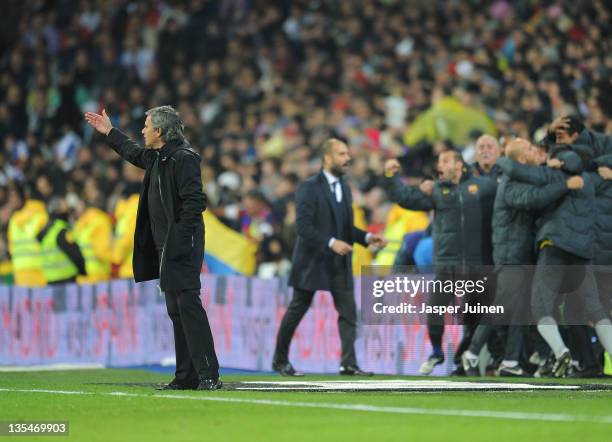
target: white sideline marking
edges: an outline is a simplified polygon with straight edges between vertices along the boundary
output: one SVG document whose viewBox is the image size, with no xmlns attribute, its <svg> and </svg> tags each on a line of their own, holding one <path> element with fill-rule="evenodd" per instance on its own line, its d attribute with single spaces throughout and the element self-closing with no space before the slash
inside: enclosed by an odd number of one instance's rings
<svg viewBox="0 0 612 442">
<path fill-rule="evenodd" d="M 0 366 L 0 372 L 20 372 L 43 371 L 70 370 L 93 369 L 103 369 L 106 367 L 102 364 L 96 363 L 66 363 L 62 364 L 56 364 L 34 365 L 21 366 L 17 365 L 9 366 Z"/>
<path fill-rule="evenodd" d="M 461 382 L 437 380 L 383 380 L 377 381 L 363 380 L 355 381 L 244 381 L 240 383 L 249 385 L 235 388 L 239 390 L 275 391 L 280 390 L 319 390 L 323 391 L 346 390 L 356 390 L 360 391 L 375 390 L 421 390 L 425 389 L 438 390 L 577 390 L 580 386 L 572 385 L 551 385 L 529 384 L 524 383 L 478 382 L 461 381 Z"/>
<path fill-rule="evenodd" d="M 89 395 L 123 397 L 136 397 L 162 399 L 173 399 L 250 404 L 277 406 L 284 407 L 330 409 L 337 410 L 400 414 L 443 416 L 489 418 L 516 420 L 545 421 L 554 422 L 586 422 L 608 424 L 612 424 L 612 415 L 604 416 L 597 416 L 577 415 L 561 413 L 537 413 L 506 411 L 451 409 L 379 406 L 375 405 L 309 402 L 299 402 L 280 400 L 235 398 L 214 396 L 190 396 L 171 394 L 144 394 L 121 392 L 98 393 L 94 392 L 35 389 L 18 389 L 0 388 L 0 391 L 13 392 L 44 393 L 66 395 Z"/>
</svg>

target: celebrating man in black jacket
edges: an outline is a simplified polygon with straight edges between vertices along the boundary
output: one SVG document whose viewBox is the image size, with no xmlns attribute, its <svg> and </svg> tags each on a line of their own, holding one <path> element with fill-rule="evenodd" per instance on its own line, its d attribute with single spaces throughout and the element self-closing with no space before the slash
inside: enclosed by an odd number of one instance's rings
<svg viewBox="0 0 612 442">
<path fill-rule="evenodd" d="M 123 158 L 136 166 L 146 170 L 138 207 L 134 243 L 133 267 L 135 281 L 140 282 L 159 278 L 160 291 L 164 291 L 168 313 L 173 323 L 176 359 L 176 377 L 169 383 L 159 388 L 172 390 L 181 389 L 216 390 L 223 386 L 219 378 L 219 368 L 210 326 L 199 296 L 201 286 L 199 276 L 204 254 L 204 228 L 202 214 L 206 207 L 206 196 L 202 189 L 199 155 L 192 150 L 183 135 L 183 125 L 177 112 L 171 106 L 160 106 L 146 111 L 147 115 L 142 132 L 147 148 L 143 148 L 113 126 L 105 111 L 101 115 L 89 112 L 85 114 L 86 121 L 99 132 L 105 135 L 110 146 Z"/>
<path fill-rule="evenodd" d="M 492 264 L 491 221 L 497 182 L 489 178 L 477 177 L 464 170 L 464 163 L 460 153 L 453 150 L 440 153 L 437 166 L 440 178 L 434 182 L 426 181 L 420 186 L 404 186 L 396 175 L 399 170 L 399 162 L 393 158 L 385 163 L 385 183 L 391 200 L 397 203 L 402 207 L 413 210 L 435 210 L 433 226 L 434 255 L 433 259 L 437 277 L 443 280 L 454 275 L 455 269 L 459 268 L 461 272 L 466 272 L 468 266 L 479 266 Z M 440 318 L 430 314 L 429 321 L 429 336 L 434 353 L 420 367 L 421 374 L 430 374 L 436 365 L 442 364 L 445 358 L 442 348 L 444 325 L 435 322 Z M 469 343 L 470 335 L 476 326 L 466 327 L 465 337 L 456 354 L 461 355 Z M 432 302 L 441 302 L 438 296 Z"/>
<path fill-rule="evenodd" d="M 349 147 L 342 140 L 332 138 L 323 143 L 323 168 L 320 173 L 306 180 L 298 186 L 296 194 L 296 216 L 297 238 L 294 250 L 289 285 L 293 287 L 293 298 L 281 322 L 272 367 L 284 376 L 301 376 L 288 360 L 289 348 L 294 331 L 307 311 L 317 290 L 330 291 L 339 315 L 338 322 L 342 352 L 339 372 L 343 375 L 372 375 L 361 370 L 357 364 L 354 346 L 356 335 L 356 306 L 353 291 L 353 281 L 351 259 L 353 242 L 383 248 L 387 243 L 381 236 L 368 233 L 354 226 L 351 191 L 343 179 L 350 162 Z"/>
</svg>

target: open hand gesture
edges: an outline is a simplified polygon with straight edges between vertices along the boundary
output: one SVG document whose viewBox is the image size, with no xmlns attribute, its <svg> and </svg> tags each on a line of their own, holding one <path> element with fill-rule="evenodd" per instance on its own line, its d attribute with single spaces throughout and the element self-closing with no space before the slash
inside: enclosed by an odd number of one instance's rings
<svg viewBox="0 0 612 442">
<path fill-rule="evenodd" d="M 109 117 L 106 112 L 104 108 L 101 115 L 91 112 L 86 112 L 84 116 L 86 122 L 99 132 L 102 134 L 107 135 L 113 127 Z"/>
</svg>

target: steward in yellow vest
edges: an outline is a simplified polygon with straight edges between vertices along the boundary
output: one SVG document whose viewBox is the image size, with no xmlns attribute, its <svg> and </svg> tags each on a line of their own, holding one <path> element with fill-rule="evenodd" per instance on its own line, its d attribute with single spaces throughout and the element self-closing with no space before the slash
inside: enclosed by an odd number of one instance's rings
<svg viewBox="0 0 612 442">
<path fill-rule="evenodd" d="M 52 201 L 50 205 L 50 211 L 52 215 L 48 223 L 37 236 L 42 248 L 42 268 L 46 279 L 49 284 L 56 284 L 72 282 L 76 281 L 77 275 L 85 275 L 86 273 L 84 257 L 74 239 L 73 233 L 69 230 L 68 217 L 68 208 L 63 199 L 59 201 Z"/>
<path fill-rule="evenodd" d="M 122 199 L 117 202 L 115 213 L 116 223 L 114 231 L 114 238 L 112 250 L 112 264 L 119 266 L 118 273 L 118 278 L 133 278 L 133 274 L 132 261 L 134 249 L 134 236 L 136 225 L 136 217 L 139 198 L 139 194 L 135 193 L 125 199 Z"/>
<path fill-rule="evenodd" d="M 94 283 L 109 280 L 111 276 L 111 250 L 112 222 L 110 216 L 102 210 L 95 207 L 91 207 L 86 209 L 76 222 L 74 229 L 75 238 L 78 245 L 85 260 L 86 276 L 81 276 L 77 277 L 77 283 Z"/>
<path fill-rule="evenodd" d="M 375 264 L 379 266 L 393 266 L 396 256 L 400 249 L 405 235 L 416 231 L 425 230 L 430 222 L 426 212 L 405 209 L 396 204 L 391 207 L 388 215 L 385 229 L 383 235 L 389 241 L 388 246 L 376 254 Z"/>
<path fill-rule="evenodd" d="M 41 246 L 36 238 L 38 234 L 48 222 L 48 215 L 44 204 L 41 200 L 28 199 L 23 206 L 12 215 L 9 221 L 8 232 L 8 244 L 12 262 L 15 286 L 41 287 L 46 285 L 46 280 L 43 272 Z"/>
</svg>

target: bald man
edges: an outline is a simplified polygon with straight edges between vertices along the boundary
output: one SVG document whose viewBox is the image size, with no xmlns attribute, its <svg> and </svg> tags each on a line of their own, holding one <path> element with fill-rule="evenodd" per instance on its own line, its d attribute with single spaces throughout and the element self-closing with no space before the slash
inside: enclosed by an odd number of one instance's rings
<svg viewBox="0 0 612 442">
<path fill-rule="evenodd" d="M 579 190 L 568 192 L 554 204 L 548 205 L 538 221 L 538 230 L 536 234 L 537 254 L 537 263 L 532 286 L 531 311 L 539 333 L 553 351 L 555 359 L 551 372 L 556 377 L 563 377 L 567 375 L 572 356 L 559 331 L 556 317 L 559 310 L 559 294 L 576 291 L 568 301 L 576 301 L 576 305 L 568 308 L 567 302 L 563 313 L 566 324 L 584 324 L 586 320 L 593 324 L 597 335 L 606 351 L 612 353 L 612 321 L 600 302 L 591 264 L 596 250 L 596 218 L 595 197 L 597 190 L 597 183 L 591 173 L 585 172 L 585 166 L 590 163 L 591 158 L 583 156 L 584 151 L 567 145 L 557 145 L 551 152 L 551 158 L 560 160 L 561 170 L 555 170 L 548 167 L 533 167 L 503 158 L 498 161 L 499 166 L 512 178 L 533 185 L 537 191 L 550 184 L 567 185 L 572 181 L 580 182 Z"/>
<path fill-rule="evenodd" d="M 496 297 L 493 305 L 504 305 L 505 317 L 485 317 L 474 333 L 469 349 L 462 354 L 462 363 L 467 376 L 479 376 L 479 360 L 478 355 L 493 331 L 501 331 L 499 327 L 495 327 L 491 324 L 510 325 L 502 362 L 498 368 L 498 375 L 503 376 L 523 376 L 524 373 L 518 362 L 522 341 L 523 328 L 513 325 L 524 321 L 528 311 L 520 310 L 521 307 L 528 307 L 531 289 L 532 273 L 527 266 L 535 264 L 534 248 L 536 228 L 535 221 L 540 211 L 564 196 L 569 188 L 578 188 L 582 181 L 577 176 L 566 181 L 539 187 L 512 180 L 505 173 L 500 179 L 494 204 L 492 221 L 493 235 L 493 259 L 495 265 L 501 267 L 498 273 Z M 506 148 L 506 156 L 520 164 L 539 165 L 539 157 L 536 147 L 526 140 L 518 138 L 509 142 Z"/>
<path fill-rule="evenodd" d="M 306 180 L 299 185 L 296 192 L 296 224 L 297 236 L 288 283 L 293 289 L 293 297 L 280 324 L 272 365 L 273 369 L 284 376 L 302 376 L 289 361 L 290 344 L 295 331 L 311 304 L 316 291 L 327 291 L 331 293 L 338 316 L 338 325 L 341 344 L 341 357 L 339 374 L 351 376 L 370 376 L 374 373 L 362 370 L 357 364 L 355 349 L 357 318 L 351 262 L 353 244 L 358 243 L 365 246 L 372 245 L 380 249 L 385 247 L 387 242 L 382 236 L 366 232 L 354 226 L 351 189 L 343 178 L 349 169 L 351 157 L 348 145 L 339 139 L 331 138 L 322 143 L 322 169 L 320 173 Z"/>
</svg>

